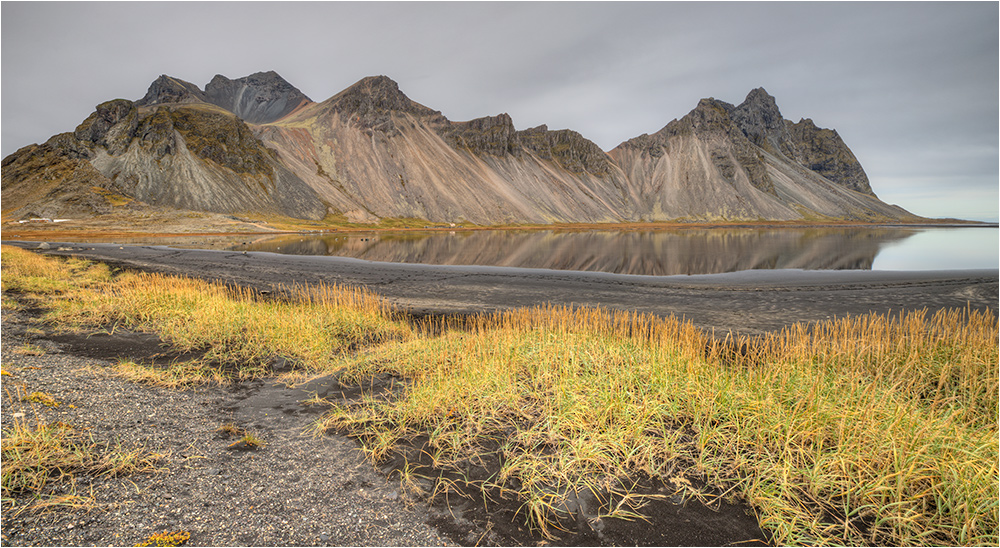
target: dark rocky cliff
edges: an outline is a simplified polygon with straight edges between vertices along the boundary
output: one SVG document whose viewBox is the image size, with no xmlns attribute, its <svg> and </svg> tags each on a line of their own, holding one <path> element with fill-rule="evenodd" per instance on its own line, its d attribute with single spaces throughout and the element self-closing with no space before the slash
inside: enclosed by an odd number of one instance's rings
<svg viewBox="0 0 1000 548">
<path fill-rule="evenodd" d="M 280 119 L 311 101 L 308 97 L 273 71 L 256 73 L 249 76 L 233 80 L 218 74 L 206 85 L 204 95 L 206 101 L 228 110 L 247 122 L 257 124 L 266 124 Z"/>
<path fill-rule="evenodd" d="M 164 104 L 205 102 L 205 93 L 194 84 L 162 74 L 149 87 L 145 96 L 134 103 L 138 106 L 146 107 Z"/>
<path fill-rule="evenodd" d="M 786 128 L 785 121 L 778 108 L 774 97 L 768 94 L 764 88 L 756 88 L 749 93 L 743 103 L 735 107 L 730 107 L 729 113 L 733 121 L 751 143 L 773 154 L 789 155 L 792 151 L 790 144 L 791 138 Z"/>
<path fill-rule="evenodd" d="M 748 134 L 730 114 L 740 111 L 725 102 L 710 98 L 701 100 L 696 108 L 681 120 L 668 124 L 663 131 L 667 139 L 673 136 L 693 133 L 700 139 L 710 143 L 709 154 L 712 163 L 721 177 L 725 180 L 731 182 L 739 171 L 743 171 L 751 185 L 764 192 L 774 194 L 774 185 L 766 170 L 763 159 L 759 151 L 752 146 L 753 142 Z M 763 120 L 765 116 L 755 116 Z"/>
<path fill-rule="evenodd" d="M 562 130 L 552 131 L 545 125 L 520 131 L 516 130 L 510 116 L 505 113 L 497 116 L 480 118 L 464 122 L 453 122 L 439 128 L 439 132 L 449 144 L 456 148 L 466 150 L 478 155 L 484 154 L 499 157 L 509 156 L 519 158 L 526 152 L 530 152 L 540 159 L 553 162 L 566 171 L 576 174 L 587 173 L 598 176 L 605 176 L 612 172 L 610 157 L 598 146 L 573 130 Z"/>
<path fill-rule="evenodd" d="M 465 149 L 477 154 L 489 154 L 495 156 L 501 156 L 519 153 L 519 145 L 518 134 L 509 115 L 504 113 L 496 116 L 475 119 L 465 122 L 452 122 L 440 130 L 441 134 L 449 144 L 456 148 Z"/>
<path fill-rule="evenodd" d="M 569 129 L 550 131 L 545 124 L 537 127 L 517 132 L 517 137 L 524 148 L 533 152 L 540 158 L 557 162 L 559 166 L 574 174 L 587 173 L 599 176 L 608 176 L 612 171 L 611 161 L 607 154 L 597 145 L 576 132 Z"/>
<path fill-rule="evenodd" d="M 744 102 L 730 111 L 732 119 L 751 142 L 766 151 L 798 164 L 846 188 L 874 196 L 867 177 L 860 163 L 835 130 L 817 128 L 810 118 L 794 123 L 783 118 L 773 97 L 762 88 L 757 88 L 749 93 Z"/>
<path fill-rule="evenodd" d="M 867 176 L 860 163 L 835 130 L 819 128 L 808 118 L 795 123 L 786 120 L 785 122 L 789 137 L 794 147 L 790 157 L 801 165 L 832 181 L 858 192 L 875 196 Z"/>
<path fill-rule="evenodd" d="M 78 140 L 89 145 L 103 147 L 111 154 L 120 154 L 126 150 L 137 130 L 139 121 L 139 114 L 135 104 L 125 99 L 118 99 L 97 105 L 95 112 L 81 123 L 74 132 L 74 137 Z"/>
<path fill-rule="evenodd" d="M 112 213 L 112 204 L 107 195 L 113 183 L 88 162 L 92 152 L 69 132 L 51 137 L 46 143 L 29 145 L 4 158 L 1 165 L 4 215 L 13 218 L 83 218 Z"/>
</svg>

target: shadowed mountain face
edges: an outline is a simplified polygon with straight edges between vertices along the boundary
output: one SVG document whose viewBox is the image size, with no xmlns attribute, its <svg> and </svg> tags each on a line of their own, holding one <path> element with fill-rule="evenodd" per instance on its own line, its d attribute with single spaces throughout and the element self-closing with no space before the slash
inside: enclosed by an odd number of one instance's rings
<svg viewBox="0 0 1000 548">
<path fill-rule="evenodd" d="M 306 96 L 276 73 L 271 71 L 257 73 L 233 81 L 223 75 L 216 75 L 206 86 L 204 91 L 191 83 L 165 75 L 161 76 L 151 84 L 145 96 L 134 104 L 140 107 L 151 107 L 159 105 L 191 103 L 206 103 L 218 106 L 248 123 L 261 124 L 275 121 L 312 101 Z"/>
<path fill-rule="evenodd" d="M 631 139 L 607 153 L 572 129 L 553 131 L 544 126 L 519 131 L 506 113 L 458 123 L 410 99 L 385 75 L 368 78 L 317 104 L 272 71 L 233 80 L 218 74 L 205 88 L 165 75 L 152 82 L 145 96 L 136 102 L 120 99 L 104 103 L 74 131 L 22 149 L 2 161 L 5 218 L 38 215 L 43 211 L 66 217 L 99 215 L 114 207 L 109 195 L 158 206 L 225 213 L 263 213 L 310 219 L 332 214 L 358 222 L 404 217 L 483 224 L 689 220 L 738 220 L 849 219 L 875 221 L 917 219 L 912 214 L 877 199 L 860 164 L 835 131 L 818 128 L 808 118 L 795 124 L 782 118 L 774 98 L 761 88 L 753 90 L 739 106 L 704 98 L 693 111 L 654 134 Z"/>
<path fill-rule="evenodd" d="M 232 80 L 217 74 L 205 88 L 205 101 L 221 107 L 235 114 L 248 123 L 259 124 L 269 123 L 280 119 L 302 106 L 311 103 L 310 99 L 274 72 L 256 73 L 236 80 Z"/>
</svg>

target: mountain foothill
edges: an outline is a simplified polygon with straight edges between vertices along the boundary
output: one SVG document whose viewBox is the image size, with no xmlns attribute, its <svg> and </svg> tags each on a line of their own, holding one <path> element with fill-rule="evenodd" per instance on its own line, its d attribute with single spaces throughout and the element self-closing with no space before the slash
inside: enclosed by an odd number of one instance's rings
<svg viewBox="0 0 1000 548">
<path fill-rule="evenodd" d="M 237 215 L 266 215 L 309 220 L 335 219 L 363 223 L 400 218 L 484 225 L 682 221 L 903 221 L 920 219 L 900 207 L 884 203 L 875 195 L 863 168 L 835 130 L 819 128 L 809 118 L 794 122 L 783 118 L 774 99 L 763 88 L 753 89 L 739 106 L 712 98 L 702 99 L 692 111 L 652 134 L 643 134 L 607 151 L 571 129 L 550 130 L 546 125 L 518 130 L 507 113 L 458 122 L 408 98 L 388 76 L 368 77 L 325 100 L 316 103 L 273 71 L 233 80 L 217 74 L 204 88 L 164 74 L 154 81 L 140 100 L 115 99 L 101 104 L 73 130 L 21 149 L 2 160 L 2 193 L 5 221 L 38 217 L 78 219 L 99 217 L 124 209 L 158 208 Z"/>
</svg>

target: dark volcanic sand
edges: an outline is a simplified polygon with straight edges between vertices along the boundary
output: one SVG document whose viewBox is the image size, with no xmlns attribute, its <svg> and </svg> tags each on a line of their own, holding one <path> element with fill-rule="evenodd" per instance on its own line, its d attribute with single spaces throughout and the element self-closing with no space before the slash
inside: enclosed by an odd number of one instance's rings
<svg viewBox="0 0 1000 548">
<path fill-rule="evenodd" d="M 3 310 L 3 361 L 4 365 L 3 428 L 8 431 L 22 413 L 28 423 L 62 421 L 84 431 L 91 440 L 131 448 L 138 446 L 167 455 L 158 473 L 137 473 L 115 478 L 80 475 L 75 492 L 94 499 L 90 508 L 18 512 L 4 505 L 2 546 L 134 545 L 155 532 L 182 530 L 191 533 L 190 544 L 213 546 L 321 545 L 386 546 L 444 545 L 559 546 L 590 545 L 692 546 L 765 545 L 766 539 L 748 506 L 721 501 L 711 507 L 679 496 L 664 483 L 641 478 L 635 491 L 660 496 L 641 509 L 648 521 L 593 520 L 594 500 L 581 496 L 580 506 L 548 540 L 528 528 L 521 502 L 508 494 L 491 492 L 488 500 L 473 489 L 428 501 L 418 493 L 402 489 L 397 471 L 404 461 L 398 457 L 375 465 L 365 460 L 355 442 L 341 435 L 310 436 L 307 429 L 326 407 L 303 403 L 314 395 L 333 401 L 357 401 L 362 392 L 392 390 L 396 379 L 380 379 L 370 386 L 345 386 L 329 375 L 292 387 L 266 380 L 178 391 L 145 386 L 115 378 L 110 367 L 121 358 L 162 364 L 194 357 L 173 351 L 155 335 L 114 329 L 87 333 L 58 333 L 36 319 L 40 310 L 27 309 L 14 312 Z M 234 439 L 216 430 L 228 422 L 264 438 L 268 445 L 256 451 L 232 450 Z M 17 395 L 36 391 L 52 395 L 61 406 L 48 408 L 19 401 Z M 499 471 L 499 460 L 487 457 L 484 466 L 467 472 L 467 478 L 482 479 Z M 426 466 L 417 469 L 424 492 L 432 492 L 438 472 Z M 56 496 L 68 493 L 65 482 L 57 482 L 43 494 Z M 410 462 L 426 465 L 427 459 L 414 458 L 420 447 L 405 446 Z M 27 343 L 42 353 L 27 356 L 18 351 Z M 14 496 L 21 508 L 32 501 L 29 494 Z"/>
<path fill-rule="evenodd" d="M 387 463 L 377 477 L 351 441 L 336 435 L 314 438 L 301 434 L 321 410 L 300 403 L 314 393 L 330 398 L 355 396 L 358 388 L 342 387 L 329 376 L 292 389 L 266 380 L 179 392 L 126 383 L 101 373 L 120 355 L 146 361 L 184 360 L 151 335 L 123 332 L 88 337 L 53 333 L 26 311 L 11 315 L 4 311 L 4 362 L 16 375 L 4 378 L 4 429 L 12 412 L 25 411 L 26 404 L 11 399 L 6 387 L 19 382 L 27 390 L 42 390 L 75 408 L 39 409 L 46 419 L 87 425 L 96 439 L 134 441 L 171 454 L 166 473 L 93 481 L 95 499 L 110 510 L 70 511 L 4 517 L 4 545 L 133 544 L 156 530 L 175 529 L 192 531 L 191 545 L 406 545 L 443 543 L 521 545 L 540 544 L 543 538 L 528 532 L 516 501 L 489 501 L 461 499 L 446 505 L 409 500 Z M 815 321 L 848 314 L 956 307 L 997 310 L 998 271 L 893 273 L 879 272 L 752 272 L 713 276 L 655 277 L 480 267 L 445 267 L 367 262 L 353 259 L 93 244 L 52 244 L 47 253 L 101 260 L 117 266 L 231 282 L 267 290 L 276 284 L 331 283 L 366 286 L 412 314 L 462 314 L 546 303 L 609 307 L 687 318 L 700 328 L 751 334 L 776 329 L 795 321 Z M 584 519 L 567 522 L 568 532 L 552 543 L 566 545 L 743 545 L 760 543 L 763 536 L 746 507 L 731 504 L 709 511 L 693 500 L 680 504 L 665 491 L 666 498 L 643 509 L 651 523 L 605 520 L 595 529 Z M 231 440 L 221 439 L 214 429 L 226 421 L 262 434 L 269 443 L 263 450 L 240 454 L 225 450 Z M 48 349 L 43 356 L 24 356 L 11 351 L 27 341 Z M 38 243 L 13 242 L 21 247 L 38 248 Z M 650 483 L 648 493 L 662 488 Z"/>
</svg>

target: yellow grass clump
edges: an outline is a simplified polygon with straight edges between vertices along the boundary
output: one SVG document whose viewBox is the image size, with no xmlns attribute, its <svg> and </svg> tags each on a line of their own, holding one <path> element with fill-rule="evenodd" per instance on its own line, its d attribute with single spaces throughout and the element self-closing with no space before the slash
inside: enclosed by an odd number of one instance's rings
<svg viewBox="0 0 1000 548">
<path fill-rule="evenodd" d="M 58 261 L 5 245 L 3 250 L 4 288 L 45 298 L 49 310 L 45 318 L 64 326 L 79 328 L 95 327 L 154 332 L 180 351 L 204 351 L 200 360 L 158 369 L 125 361 L 118 366 L 124 376 L 152 382 L 161 377 L 166 384 L 175 386 L 230 377 L 247 378 L 268 373 L 273 363 L 280 360 L 306 370 L 322 370 L 336 354 L 364 346 L 411 336 L 411 330 L 385 304 L 365 290 L 330 286 L 277 288 L 284 297 L 264 297 L 256 290 L 182 277 L 124 271 L 114 276 L 84 261 Z M 59 283 L 57 292 L 49 291 L 48 279 Z"/>
<path fill-rule="evenodd" d="M 159 547 L 174 547 L 184 545 L 190 538 L 190 533 L 186 531 L 165 531 L 152 534 L 144 540 L 136 545 L 138 547 L 146 547 L 150 546 Z"/>
<path fill-rule="evenodd" d="M 379 347 L 342 360 L 348 372 L 342 382 L 396 374 L 412 381 L 404 396 L 394 400 L 372 397 L 361 405 L 337 405 L 317 427 L 344 430 L 359 436 L 374 459 L 386 455 L 398 443 L 428 434 L 438 462 L 459 469 L 475 455 L 499 446 L 504 465 L 495 484 L 520 491 L 534 524 L 541 529 L 561 516 L 560 492 L 609 492 L 636 473 L 662 478 L 694 495 L 691 478 L 742 497 L 756 508 L 760 522 L 779 544 L 993 544 L 997 534 L 997 322 L 993 314 L 974 311 L 915 312 L 892 318 L 875 314 L 826 322 L 809 328 L 801 324 L 763 338 L 715 340 L 681 322 L 626 313 L 549 307 L 479 317 L 462 330 L 445 329 L 441 336 Z"/>
<path fill-rule="evenodd" d="M 179 350 L 206 350 L 203 361 L 236 366 L 241 378 L 265 373 L 274 359 L 283 358 L 308 369 L 321 369 L 336 353 L 357 347 L 408 336 L 409 330 L 406 324 L 393 319 L 387 307 L 363 290 L 350 290 L 334 287 L 292 289 L 287 298 L 263 298 L 253 290 L 186 278 L 140 273 L 127 273 L 118 277 L 100 294 L 93 295 L 91 301 L 77 300 L 63 302 L 56 312 L 61 321 L 86 325 L 113 325 L 135 330 L 155 332 Z"/>
<path fill-rule="evenodd" d="M 98 475 L 115 476 L 140 471 L 151 471 L 163 459 L 163 455 L 138 449 L 126 450 L 120 447 L 111 447 L 99 444 L 87 438 L 70 425 L 62 422 L 30 424 L 23 420 L 16 420 L 12 426 L 3 432 L 2 451 L 3 458 L 2 489 L 5 501 L 16 494 L 24 492 L 40 493 L 45 491 L 47 486 L 53 483 L 62 482 L 75 486 L 75 478 L 79 475 Z"/>
<path fill-rule="evenodd" d="M 4 292 L 29 293 L 49 295 L 62 293 L 108 280 L 110 276 L 110 271 L 105 264 L 76 259 L 58 261 L 12 246 L 1 246 L 0 251 L 0 261 L 3 265 L 3 275 L 0 279 L 0 286 Z"/>
</svg>

